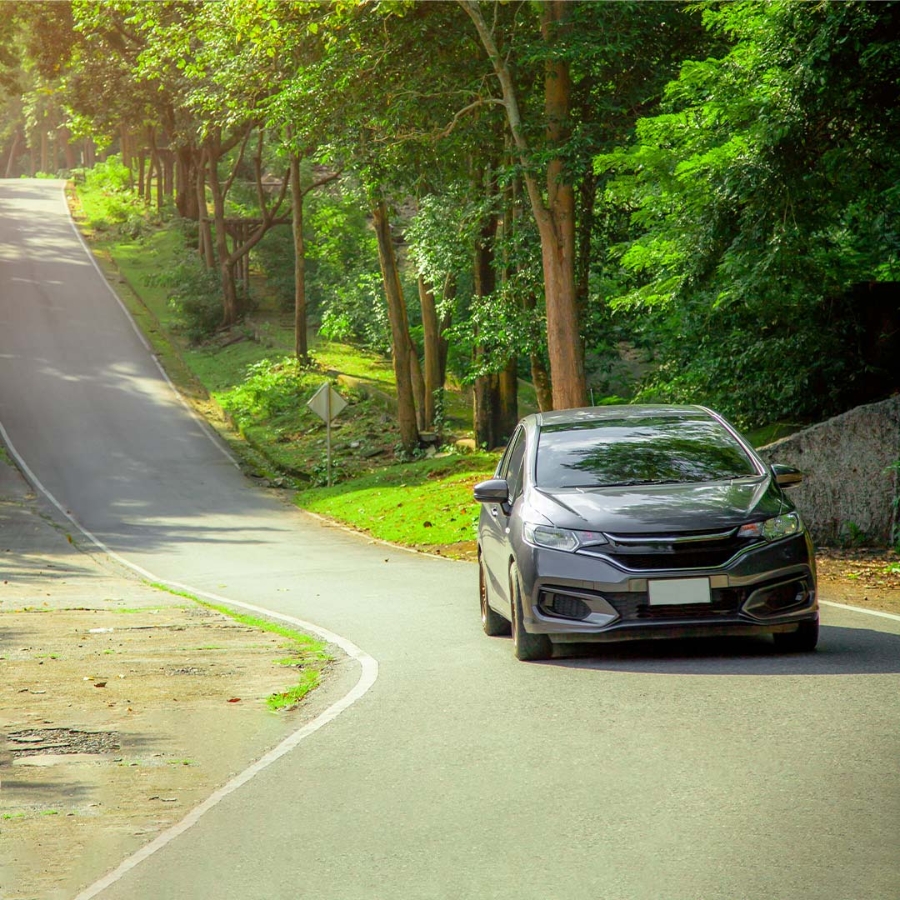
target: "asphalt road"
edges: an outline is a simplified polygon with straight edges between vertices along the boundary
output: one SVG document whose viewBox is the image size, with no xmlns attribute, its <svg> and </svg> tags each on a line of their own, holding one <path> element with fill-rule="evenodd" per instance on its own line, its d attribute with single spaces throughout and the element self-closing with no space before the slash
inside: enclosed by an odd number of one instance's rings
<svg viewBox="0 0 900 900">
<path fill-rule="evenodd" d="M 161 578 L 313 622 L 351 640 L 379 663 L 378 680 L 356 703 L 209 810 L 197 823 L 96 893 L 105 900 L 404 900 L 490 898 L 586 900 L 896 900 L 900 895 L 900 621 L 826 607 L 820 652 L 807 656 L 776 656 L 767 640 L 633 644 L 539 664 L 516 663 L 508 641 L 481 635 L 474 566 L 417 556 L 322 526 L 247 482 L 174 394 L 83 249 L 68 218 L 59 181 L 0 181 L 0 424 L 32 472 L 84 528 L 121 556 Z"/>
</svg>

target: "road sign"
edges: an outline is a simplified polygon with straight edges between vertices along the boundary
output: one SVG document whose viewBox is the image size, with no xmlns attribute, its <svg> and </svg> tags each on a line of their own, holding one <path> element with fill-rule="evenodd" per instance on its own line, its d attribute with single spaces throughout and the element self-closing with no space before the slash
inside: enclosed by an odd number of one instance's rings
<svg viewBox="0 0 900 900">
<path fill-rule="evenodd" d="M 347 406 L 347 402 L 333 387 L 330 382 L 324 382 L 307 403 L 308 407 L 327 423 L 334 418 Z"/>
<path fill-rule="evenodd" d="M 330 382 L 324 382 L 307 403 L 310 409 L 326 422 L 327 470 L 327 484 L 330 488 L 332 483 L 331 468 L 331 421 L 347 406 L 347 402 L 332 386 Z"/>
</svg>

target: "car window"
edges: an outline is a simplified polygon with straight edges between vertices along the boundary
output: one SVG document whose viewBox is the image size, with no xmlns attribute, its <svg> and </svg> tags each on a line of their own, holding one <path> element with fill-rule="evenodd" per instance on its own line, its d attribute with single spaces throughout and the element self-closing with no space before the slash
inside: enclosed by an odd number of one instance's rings
<svg viewBox="0 0 900 900">
<path fill-rule="evenodd" d="M 519 447 L 523 445 L 524 441 L 524 429 L 519 427 L 513 435 L 508 444 L 496 472 L 496 477 L 501 478 L 507 478 L 510 471 L 515 469 L 512 463 L 513 457 Z"/>
<path fill-rule="evenodd" d="M 514 500 L 521 492 L 523 484 L 525 446 L 524 431 L 520 430 L 516 438 L 516 442 L 512 445 L 511 450 L 507 477 L 510 499 Z"/>
<path fill-rule="evenodd" d="M 583 487 L 676 482 L 702 482 L 761 475 L 741 445 L 727 429 L 714 419 L 658 416 L 643 418 L 606 419 L 547 425 L 541 428 L 537 452 L 536 484 L 543 488 Z"/>
</svg>

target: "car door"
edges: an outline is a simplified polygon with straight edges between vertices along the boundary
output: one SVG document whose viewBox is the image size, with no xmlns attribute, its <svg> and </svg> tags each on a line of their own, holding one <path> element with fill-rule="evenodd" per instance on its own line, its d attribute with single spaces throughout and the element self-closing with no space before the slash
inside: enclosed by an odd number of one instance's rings
<svg viewBox="0 0 900 900">
<path fill-rule="evenodd" d="M 525 431 L 520 426 L 514 434 L 501 461 L 496 477 L 506 479 L 510 488 L 510 504 L 504 508 L 504 504 L 496 503 L 484 504 L 482 515 L 482 555 L 488 578 L 488 596 L 490 604 L 505 615 L 509 614 L 509 591 L 508 574 L 511 551 L 509 537 L 509 520 L 513 505 L 521 495 L 525 452 Z"/>
</svg>

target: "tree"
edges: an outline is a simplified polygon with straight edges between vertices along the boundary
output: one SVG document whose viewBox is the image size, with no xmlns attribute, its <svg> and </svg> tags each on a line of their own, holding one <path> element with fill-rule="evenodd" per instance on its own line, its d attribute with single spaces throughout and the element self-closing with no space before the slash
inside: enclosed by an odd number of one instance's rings
<svg viewBox="0 0 900 900">
<path fill-rule="evenodd" d="M 549 151 L 546 163 L 538 164 L 533 142 L 529 140 L 512 71 L 484 18 L 481 3 L 476 0 L 457 0 L 472 20 L 500 84 L 503 104 L 541 241 L 547 317 L 547 339 L 553 388 L 553 401 L 556 408 L 584 406 L 587 397 L 583 352 L 575 290 L 575 198 L 562 151 L 570 132 L 572 87 L 568 60 L 563 53 L 546 53 L 544 85 L 544 110 L 545 142 Z M 545 0 L 540 7 L 540 35 L 547 48 L 552 51 L 567 37 L 571 19 L 571 4 L 562 0 Z M 543 173 L 543 186 L 538 182 L 537 171 Z"/>
<path fill-rule="evenodd" d="M 686 63 L 667 91 L 664 112 L 640 121 L 635 148 L 599 158 L 599 169 L 621 173 L 612 190 L 617 200 L 632 207 L 636 236 L 622 248 L 621 258 L 637 283 L 618 303 L 651 310 L 664 364 L 655 382 L 658 395 L 684 399 L 699 395 L 717 403 L 744 424 L 760 424 L 776 416 L 801 416 L 839 411 L 860 375 L 852 346 L 862 313 L 842 299 L 853 284 L 897 279 L 899 244 L 897 234 L 900 117 L 896 73 L 900 60 L 900 3 L 804 4 L 783 0 L 771 4 L 737 3 L 708 8 L 703 20 L 722 48 L 719 56 Z"/>
</svg>

